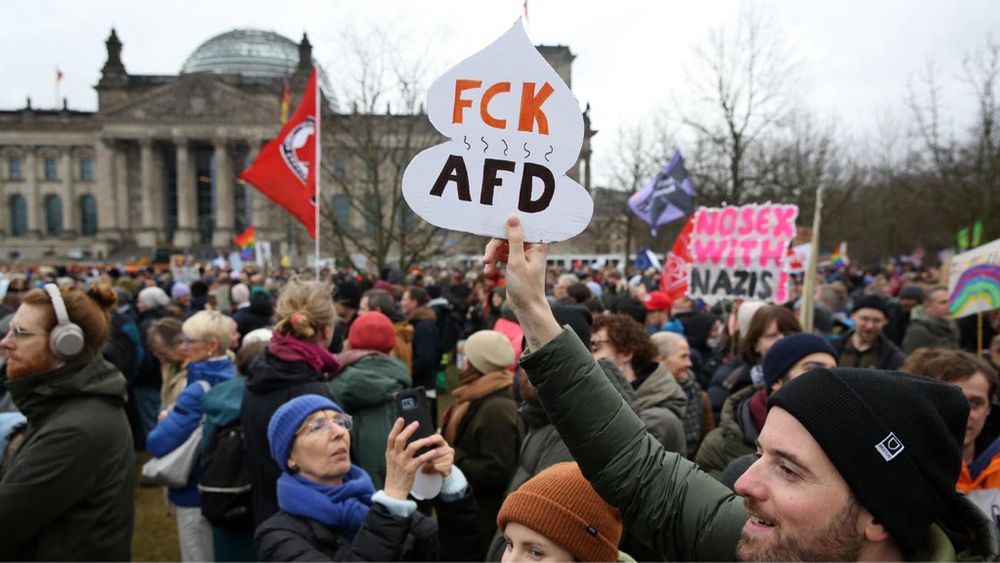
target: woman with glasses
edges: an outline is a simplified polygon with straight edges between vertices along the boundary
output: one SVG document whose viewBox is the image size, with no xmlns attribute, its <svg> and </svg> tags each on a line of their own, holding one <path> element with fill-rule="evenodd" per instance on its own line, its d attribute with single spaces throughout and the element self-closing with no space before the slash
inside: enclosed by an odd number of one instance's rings
<svg viewBox="0 0 1000 563">
<path fill-rule="evenodd" d="M 203 416 L 202 398 L 211 387 L 235 377 L 234 363 L 226 353 L 233 334 L 233 325 L 229 318 L 216 311 L 199 311 L 183 323 L 180 349 L 187 361 L 187 384 L 166 416 L 162 418 L 147 438 L 146 445 L 150 454 L 156 457 L 163 457 L 184 443 L 199 426 Z M 183 488 L 169 490 L 168 498 L 175 507 L 182 561 L 213 561 L 212 526 L 202 515 L 197 484 L 201 475 L 200 460 L 196 461 L 187 483 Z"/>
<path fill-rule="evenodd" d="M 260 561 L 413 561 L 470 560 L 477 523 L 475 502 L 463 473 L 454 464 L 455 452 L 439 434 L 407 443 L 419 424 L 415 422 L 404 428 L 402 419 L 397 419 L 388 436 L 385 453 L 387 468 L 384 488 L 376 491 L 368 474 L 351 461 L 351 430 L 353 422 L 340 406 L 322 395 L 302 395 L 282 405 L 271 418 L 267 431 L 270 454 L 282 471 L 277 481 L 277 499 L 280 510 L 256 528 L 255 541 Z M 443 478 L 441 491 L 435 503 L 437 522 L 416 510 L 417 504 L 408 498 L 417 471 L 440 474 Z"/>
</svg>

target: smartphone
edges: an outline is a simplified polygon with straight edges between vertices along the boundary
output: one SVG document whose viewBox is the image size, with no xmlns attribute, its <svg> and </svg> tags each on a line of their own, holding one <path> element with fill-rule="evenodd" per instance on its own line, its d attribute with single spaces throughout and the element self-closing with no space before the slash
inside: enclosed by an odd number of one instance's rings
<svg viewBox="0 0 1000 563">
<path fill-rule="evenodd" d="M 406 444 L 433 435 L 435 431 L 425 390 L 421 385 L 414 388 L 397 392 L 394 396 L 396 415 L 404 419 L 404 428 L 413 422 L 419 422 L 419 426 L 409 438 Z M 417 452 L 417 456 L 432 450 L 432 447 L 424 447 Z"/>
</svg>

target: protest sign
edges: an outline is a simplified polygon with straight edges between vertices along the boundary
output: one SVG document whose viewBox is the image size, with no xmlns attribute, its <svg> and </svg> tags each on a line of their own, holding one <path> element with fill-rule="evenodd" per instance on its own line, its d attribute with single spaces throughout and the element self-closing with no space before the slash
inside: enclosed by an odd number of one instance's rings
<svg viewBox="0 0 1000 563">
<path fill-rule="evenodd" d="M 952 258 L 948 275 L 949 308 L 952 318 L 958 318 L 982 312 L 1000 309 L 1000 238 L 975 249 L 956 255 Z"/>
<path fill-rule="evenodd" d="M 785 268 L 788 244 L 796 235 L 795 221 L 799 210 L 796 205 L 767 203 L 717 208 L 700 207 L 694 215 L 694 223 L 689 250 L 692 258 L 688 294 L 694 298 L 702 298 L 711 303 L 722 298 L 758 299 L 781 304 L 788 300 L 788 274 Z"/>
<path fill-rule="evenodd" d="M 407 166 L 402 181 L 403 196 L 414 212 L 437 227 L 487 236 L 506 237 L 505 218 L 513 214 L 520 216 L 527 242 L 548 242 L 568 239 L 585 230 L 593 213 L 593 202 L 584 188 L 564 174 L 577 161 L 583 138 L 583 120 L 579 105 L 569 88 L 536 50 L 519 20 L 499 39 L 446 72 L 433 83 L 428 92 L 427 111 L 432 125 L 451 140 L 420 152 Z"/>
</svg>

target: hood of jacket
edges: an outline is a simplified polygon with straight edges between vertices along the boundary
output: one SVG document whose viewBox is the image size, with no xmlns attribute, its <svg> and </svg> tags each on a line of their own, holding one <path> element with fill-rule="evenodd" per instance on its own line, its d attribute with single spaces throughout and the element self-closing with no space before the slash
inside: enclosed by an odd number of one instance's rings
<svg viewBox="0 0 1000 563">
<path fill-rule="evenodd" d="M 336 398 L 341 407 L 350 412 L 381 404 L 392 400 L 394 394 L 409 387 L 411 383 L 406 365 L 397 359 L 385 355 L 375 354 L 365 356 L 345 368 L 329 383 L 331 392 Z"/>
<path fill-rule="evenodd" d="M 420 306 L 415 309 L 407 316 L 407 320 L 413 322 L 425 320 L 436 321 L 437 317 L 436 313 L 430 308 L 427 306 Z"/>
<path fill-rule="evenodd" d="M 743 423 L 739 418 L 740 405 L 749 400 L 761 387 L 760 385 L 750 385 L 738 391 L 727 398 L 723 405 L 718 422 L 718 427 L 725 427 L 731 431 L 737 432 L 740 436 L 744 436 L 744 430 Z"/>
<path fill-rule="evenodd" d="M 201 380 L 206 381 L 211 386 L 233 379 L 235 376 L 235 366 L 230 356 L 226 355 L 218 358 L 197 362 L 189 362 L 186 366 L 188 384 Z"/>
<path fill-rule="evenodd" d="M 933 334 L 939 336 L 953 336 L 957 337 L 960 333 L 957 324 L 950 319 L 943 319 L 929 315 L 922 306 L 918 305 L 911 310 L 910 322 L 923 325 Z"/>
<path fill-rule="evenodd" d="M 653 371 L 639 386 L 635 391 L 635 406 L 640 411 L 655 407 L 664 407 L 675 413 L 679 418 L 683 418 L 687 403 L 687 397 L 680 385 L 667 371 L 662 365 L 657 364 Z"/>
<path fill-rule="evenodd" d="M 257 292 L 251 295 L 249 309 L 254 314 L 269 318 L 274 313 L 274 305 L 270 294 L 263 292 Z"/>
<path fill-rule="evenodd" d="M 225 426 L 240 418 L 240 410 L 246 382 L 243 378 L 237 377 L 212 387 L 202 398 L 202 406 L 207 423 L 219 427 Z"/>
<path fill-rule="evenodd" d="M 262 394 L 275 390 L 303 383 L 323 381 L 322 374 L 315 371 L 305 362 L 288 362 L 276 357 L 270 351 L 266 351 L 248 369 L 246 388 L 256 393 Z"/>
<path fill-rule="evenodd" d="M 49 409 L 59 409 L 61 399 L 88 397 L 104 400 L 116 406 L 125 406 L 127 397 L 125 378 L 116 367 L 104 359 L 100 353 L 91 358 L 73 361 L 47 373 L 6 381 L 6 386 L 16 406 L 30 420 L 42 415 Z"/>
<path fill-rule="evenodd" d="M 989 517 L 964 495 L 956 493 L 948 502 L 945 515 L 939 522 L 932 524 L 924 541 L 909 560 L 917 561 L 994 561 L 1000 558 L 1000 544 L 998 540 L 996 527 Z"/>
</svg>

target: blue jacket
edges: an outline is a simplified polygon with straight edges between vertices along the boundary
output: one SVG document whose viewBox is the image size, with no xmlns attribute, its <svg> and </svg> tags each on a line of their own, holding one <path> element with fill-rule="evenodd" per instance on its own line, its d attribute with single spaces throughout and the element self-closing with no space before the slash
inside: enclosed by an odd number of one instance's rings
<svg viewBox="0 0 1000 563">
<path fill-rule="evenodd" d="M 198 428 L 203 416 L 202 398 L 206 393 L 198 381 L 203 380 L 212 386 L 235 378 L 235 368 L 231 359 L 227 356 L 219 359 L 187 364 L 188 384 L 179 396 L 175 405 L 167 416 L 149 433 L 146 443 L 146 450 L 155 457 L 162 457 L 178 447 Z M 196 462 L 186 486 L 180 489 L 169 489 L 168 499 L 179 507 L 200 507 L 200 495 L 197 489 L 197 484 L 201 474 L 199 458 Z"/>
</svg>

